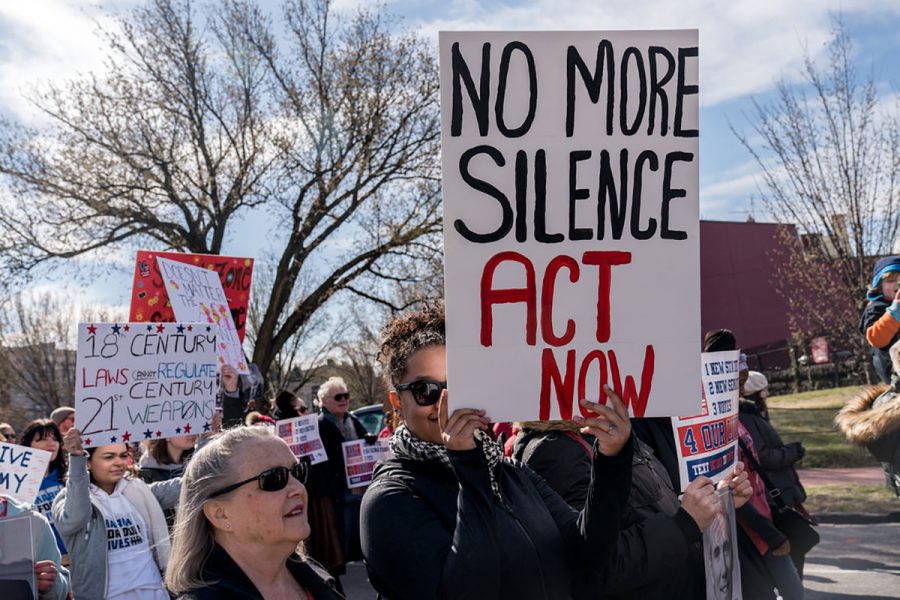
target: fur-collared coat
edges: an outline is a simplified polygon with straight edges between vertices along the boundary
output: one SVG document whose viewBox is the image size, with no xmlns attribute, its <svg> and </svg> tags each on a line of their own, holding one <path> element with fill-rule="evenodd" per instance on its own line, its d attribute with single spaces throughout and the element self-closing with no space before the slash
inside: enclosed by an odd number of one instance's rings
<svg viewBox="0 0 900 600">
<path fill-rule="evenodd" d="M 900 378 L 895 374 L 891 385 L 870 386 L 865 388 L 854 397 L 837 415 L 835 421 L 839 428 L 850 443 L 867 448 L 872 455 L 881 462 L 893 464 L 895 470 L 900 470 Z"/>
</svg>

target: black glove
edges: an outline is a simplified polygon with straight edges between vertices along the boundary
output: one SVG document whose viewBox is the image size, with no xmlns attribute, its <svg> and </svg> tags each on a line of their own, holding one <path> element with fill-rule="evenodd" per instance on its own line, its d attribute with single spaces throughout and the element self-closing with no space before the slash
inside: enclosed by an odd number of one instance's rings
<svg viewBox="0 0 900 600">
<path fill-rule="evenodd" d="M 797 454 L 798 460 L 802 459 L 805 455 L 806 451 L 804 447 L 801 442 L 794 442 L 790 445 L 795 447 Z"/>
<path fill-rule="evenodd" d="M 365 442 L 369 445 L 372 445 L 376 443 L 378 439 L 376 435 L 371 433 L 367 433 L 364 437 Z"/>
</svg>

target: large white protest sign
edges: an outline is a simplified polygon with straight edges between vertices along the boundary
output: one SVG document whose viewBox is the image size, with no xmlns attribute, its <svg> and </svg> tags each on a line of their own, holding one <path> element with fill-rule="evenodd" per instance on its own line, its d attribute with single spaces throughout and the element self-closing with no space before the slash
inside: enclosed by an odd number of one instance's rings
<svg viewBox="0 0 900 600">
<path fill-rule="evenodd" d="M 698 32 L 692 31 L 532 32 L 444 32 L 440 33 L 442 154 L 448 371 L 454 406 L 484 408 L 494 421 L 570 418 L 574 413 L 588 414 L 577 400 L 607 401 L 602 385 L 613 387 L 636 417 L 695 414 L 699 409 L 695 376 L 700 344 L 698 153 Z"/>
<path fill-rule="evenodd" d="M 218 272 L 170 260 L 157 256 L 157 261 L 174 314 L 179 322 L 204 322 L 218 326 L 218 344 L 217 349 L 220 364 L 229 364 L 242 374 L 249 373 L 240 340 Z"/>
<path fill-rule="evenodd" d="M 280 420 L 277 423 L 278 436 L 288 444 L 296 457 L 310 456 L 310 464 L 317 464 L 328 460 L 327 455 L 320 438 L 318 424 L 318 415 L 311 414 L 290 419 Z"/>
<path fill-rule="evenodd" d="M 75 425 L 81 431 L 87 447 L 209 432 L 215 407 L 217 383 L 216 327 L 205 323 L 82 323 L 78 327 L 77 363 L 75 393 Z"/>
<path fill-rule="evenodd" d="M 13 444 L 0 443 L 0 494 L 10 497 L 29 505 L 34 503 L 46 470 L 52 456 L 50 452 Z"/>
<path fill-rule="evenodd" d="M 703 548 L 706 567 L 706 600 L 741 600 L 742 596 L 740 568 L 737 543 L 737 535 L 733 497 L 730 489 L 726 488 L 717 492 L 722 508 L 712 523 L 703 533 Z"/>
<path fill-rule="evenodd" d="M 692 417 L 672 417 L 672 427 L 679 459 L 679 470 L 683 492 L 696 477 L 705 476 L 717 482 L 725 478 L 737 459 L 739 391 L 739 351 L 705 353 L 701 355 L 702 408 L 700 414 Z"/>
<path fill-rule="evenodd" d="M 38 594 L 34 570 L 35 556 L 32 529 L 34 525 L 30 515 L 19 516 L 11 518 L 5 518 L 5 514 L 8 509 L 4 501 L 0 498 L 0 506 L 3 514 L 0 514 L 0 597 L 4 600 L 37 600 Z"/>
<path fill-rule="evenodd" d="M 371 483 L 375 465 L 378 461 L 392 456 L 387 440 L 378 439 L 375 443 L 370 444 L 364 440 L 349 441 L 342 444 L 342 449 L 345 465 L 345 472 L 348 488 L 355 488 L 367 486 Z"/>
</svg>

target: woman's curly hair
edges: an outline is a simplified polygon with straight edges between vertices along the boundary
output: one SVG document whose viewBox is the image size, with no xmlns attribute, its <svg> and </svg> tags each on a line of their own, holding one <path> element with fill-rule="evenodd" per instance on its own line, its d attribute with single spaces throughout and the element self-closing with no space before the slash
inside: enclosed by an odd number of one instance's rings
<svg viewBox="0 0 900 600">
<path fill-rule="evenodd" d="M 438 302 L 417 310 L 400 314 L 387 323 L 381 331 L 383 339 L 378 357 L 384 369 L 385 382 L 389 388 L 393 388 L 405 376 L 408 358 L 423 348 L 445 345 L 445 320 L 443 303 Z"/>
</svg>

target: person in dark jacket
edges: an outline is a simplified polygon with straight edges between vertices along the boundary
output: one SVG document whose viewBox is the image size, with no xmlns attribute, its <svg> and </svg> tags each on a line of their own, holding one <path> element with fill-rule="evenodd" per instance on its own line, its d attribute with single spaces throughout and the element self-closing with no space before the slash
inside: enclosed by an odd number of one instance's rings
<svg viewBox="0 0 900 600">
<path fill-rule="evenodd" d="M 873 269 L 873 280 L 867 292 L 868 303 L 860 317 L 859 330 L 869 344 L 875 369 L 882 382 L 888 385 L 891 381 L 891 362 L 888 349 L 900 339 L 900 298 L 897 291 L 900 286 L 900 256 L 888 256 L 877 261 Z"/>
<path fill-rule="evenodd" d="M 334 580 L 322 567 L 300 555 L 300 544 L 311 533 L 307 518 L 306 461 L 298 462 L 288 446 L 267 427 L 240 427 L 229 430 L 214 438 L 196 453 L 185 471 L 172 543 L 171 557 L 165 576 L 167 588 L 181 600 L 291 598 L 314 598 L 318 600 L 338 600 L 344 597 L 336 589 Z"/>
<path fill-rule="evenodd" d="M 584 431 L 595 435 L 592 477 L 584 510 L 579 512 L 569 506 L 540 476 L 528 467 L 504 458 L 499 447 L 486 432 L 490 420 L 482 409 L 448 409 L 449 396 L 446 388 L 445 331 L 443 307 L 439 305 L 399 316 L 384 328 L 381 354 L 386 380 L 392 389 L 390 399 L 402 422 L 389 442 L 395 458 L 379 462 L 362 504 L 362 545 L 371 581 L 376 590 L 391 600 L 474 599 L 542 599 L 565 600 L 573 597 L 573 575 L 579 569 L 601 569 L 614 549 L 617 529 L 630 485 L 631 434 L 626 408 L 609 388 L 609 407 L 584 401 L 582 405 L 601 416 L 580 421 Z"/>
<path fill-rule="evenodd" d="M 747 430 L 753 439 L 756 452 L 759 458 L 759 464 L 772 484 L 778 488 L 786 505 L 795 507 L 805 501 L 807 496 L 794 466 L 805 456 L 805 449 L 801 442 L 784 443 L 782 439 L 767 417 L 766 399 L 768 395 L 768 383 L 764 374 L 751 370 L 748 379 L 744 386 L 744 396 L 739 403 L 739 418 L 741 423 Z"/>
<path fill-rule="evenodd" d="M 883 465 L 888 486 L 900 497 L 900 344 L 896 344 L 889 349 L 894 371 L 889 385 L 869 386 L 860 391 L 837 415 L 835 422 L 850 443 L 866 448 Z"/>
<path fill-rule="evenodd" d="M 308 408 L 304 401 L 295 394 L 287 390 L 283 390 L 275 397 L 275 410 L 272 417 L 276 420 L 284 420 L 299 417 L 307 414 Z"/>
<path fill-rule="evenodd" d="M 337 580 L 340 589 L 339 576 L 345 574 L 347 562 L 361 559 L 359 524 L 360 505 L 364 488 L 349 489 L 347 482 L 342 444 L 346 442 L 363 439 L 374 444 L 376 436 L 370 435 L 360 421 L 348 411 L 350 395 L 343 379 L 339 377 L 331 377 L 318 388 L 317 401 L 321 409 L 318 420 L 319 434 L 328 460 L 313 466 L 310 475 L 310 521 L 313 526 L 313 533 L 307 544 L 309 554 L 326 567 Z"/>
<path fill-rule="evenodd" d="M 141 480 L 148 484 L 163 481 L 167 481 L 182 476 L 185 467 L 193 453 L 198 437 L 197 435 L 188 435 L 169 438 L 145 441 L 142 444 L 144 451 L 138 463 L 138 474 Z M 176 510 L 173 506 L 163 510 L 170 532 L 174 522 Z"/>
<path fill-rule="evenodd" d="M 695 480 L 688 486 L 681 503 L 664 468 L 649 446 L 635 437 L 632 465 L 632 483 L 627 508 L 621 521 L 616 551 L 604 578 L 584 576 L 577 581 L 576 598 L 597 598 L 621 599 L 630 598 L 645 600 L 671 598 L 702 600 L 705 595 L 702 532 L 712 521 L 719 510 L 720 504 L 710 480 L 704 477 Z M 582 509 L 590 480 L 591 446 L 567 421 L 522 423 L 513 456 L 535 470 L 574 508 Z M 742 466 L 726 481 L 734 490 L 736 506 L 743 506 L 752 491 Z"/>
</svg>

